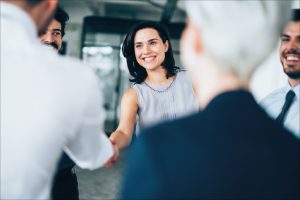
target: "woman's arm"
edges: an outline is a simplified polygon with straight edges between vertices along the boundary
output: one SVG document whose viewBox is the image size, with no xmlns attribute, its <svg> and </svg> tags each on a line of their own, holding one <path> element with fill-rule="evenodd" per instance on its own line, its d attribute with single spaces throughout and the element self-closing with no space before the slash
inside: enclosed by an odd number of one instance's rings
<svg viewBox="0 0 300 200">
<path fill-rule="evenodd" d="M 109 139 L 115 142 L 119 149 L 121 149 L 129 145 L 131 141 L 133 133 L 135 123 L 136 119 L 136 115 L 138 110 L 138 102 L 137 95 L 135 89 L 131 88 L 130 87 L 123 95 L 121 102 L 121 106 L 120 119 L 118 127 L 111 135 Z"/>
</svg>

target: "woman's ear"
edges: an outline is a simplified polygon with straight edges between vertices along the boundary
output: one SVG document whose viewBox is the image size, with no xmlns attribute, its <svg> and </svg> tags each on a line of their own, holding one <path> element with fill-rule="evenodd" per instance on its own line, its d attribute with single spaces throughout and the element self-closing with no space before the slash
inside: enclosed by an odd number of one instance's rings
<svg viewBox="0 0 300 200">
<path fill-rule="evenodd" d="M 169 48 L 169 41 L 167 39 L 166 42 L 164 44 L 165 54 L 168 50 Z"/>
</svg>

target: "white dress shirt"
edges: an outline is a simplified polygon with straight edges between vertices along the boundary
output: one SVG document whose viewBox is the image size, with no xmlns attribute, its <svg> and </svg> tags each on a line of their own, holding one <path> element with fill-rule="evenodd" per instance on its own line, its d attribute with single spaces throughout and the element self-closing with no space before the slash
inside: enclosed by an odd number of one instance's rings
<svg viewBox="0 0 300 200">
<path fill-rule="evenodd" d="M 262 100 L 261 104 L 263 108 L 265 108 L 269 115 L 275 119 L 280 113 L 285 102 L 285 98 L 288 91 L 292 89 L 295 92 L 295 96 L 293 100 L 293 102 L 289 109 L 284 122 L 284 126 L 292 132 L 298 137 L 300 138 L 300 121 L 299 116 L 300 110 L 299 105 L 300 107 L 300 84 L 293 88 L 291 88 L 289 84 L 288 83 L 285 87 L 278 89 L 274 91 Z"/>
<path fill-rule="evenodd" d="M 101 106 L 102 101 L 99 87 L 96 77 L 89 68 L 72 59 L 59 57 L 57 53 L 41 44 L 38 39 L 35 24 L 27 13 L 15 6 L 1 1 L 1 124 L 1 199 L 49 199 L 50 189 L 57 162 L 63 150 L 82 168 L 95 169 L 103 165 L 113 155 L 113 148 L 107 137 L 101 132 L 104 118 Z"/>
</svg>

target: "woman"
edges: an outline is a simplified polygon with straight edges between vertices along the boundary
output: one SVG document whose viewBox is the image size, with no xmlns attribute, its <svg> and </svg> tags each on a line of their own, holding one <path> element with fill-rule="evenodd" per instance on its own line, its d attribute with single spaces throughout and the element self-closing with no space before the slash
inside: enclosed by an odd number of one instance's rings
<svg viewBox="0 0 300 200">
<path fill-rule="evenodd" d="M 193 90 L 192 85 L 185 72 L 176 67 L 168 33 L 162 25 L 154 22 L 142 22 L 133 27 L 126 36 L 122 48 L 122 52 L 127 61 L 129 71 L 133 78 L 129 81 L 136 83 L 132 87 L 127 90 L 124 94 L 121 101 L 121 112 L 119 126 L 110 136 L 111 141 L 117 145 L 120 149 L 129 145 L 133 135 L 135 122 L 137 126 L 136 133 L 138 133 L 140 129 L 165 120 L 178 118 L 178 117 L 196 110 L 197 108 L 197 102 Z M 139 116 L 136 122 L 136 115 Z"/>
</svg>

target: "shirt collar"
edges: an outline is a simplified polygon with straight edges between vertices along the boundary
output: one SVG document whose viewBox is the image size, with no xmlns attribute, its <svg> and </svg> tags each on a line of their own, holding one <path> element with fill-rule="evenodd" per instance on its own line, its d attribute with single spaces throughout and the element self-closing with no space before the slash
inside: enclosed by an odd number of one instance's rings
<svg viewBox="0 0 300 200">
<path fill-rule="evenodd" d="M 292 88 L 295 93 L 298 100 L 299 100 L 300 92 L 300 84 L 298 84 L 298 85 L 293 88 Z"/>
<path fill-rule="evenodd" d="M 300 84 L 299 84 L 292 88 L 289 83 L 285 86 L 284 90 L 285 88 L 285 95 L 289 90 L 293 90 L 295 93 L 297 99 L 299 99 L 300 97 Z"/>
<path fill-rule="evenodd" d="M 1 12 L 0 17 L 1 15 L 1 20 L 4 19 L 10 20 L 14 21 L 14 23 L 19 25 L 23 27 L 26 31 L 27 35 L 32 39 L 36 40 L 38 36 L 37 35 L 37 28 L 33 20 L 30 16 L 30 15 L 20 8 L 10 3 L 2 2 L 3 1 L 0 2 Z"/>
</svg>

